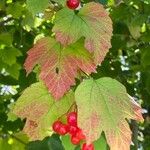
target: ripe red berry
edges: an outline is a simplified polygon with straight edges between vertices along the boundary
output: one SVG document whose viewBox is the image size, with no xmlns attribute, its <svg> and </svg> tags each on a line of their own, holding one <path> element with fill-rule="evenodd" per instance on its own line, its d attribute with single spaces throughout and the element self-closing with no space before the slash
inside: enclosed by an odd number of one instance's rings
<svg viewBox="0 0 150 150">
<path fill-rule="evenodd" d="M 76 137 L 80 139 L 80 140 L 84 140 L 85 139 L 85 135 L 83 133 L 81 129 L 78 129 L 77 134 L 76 132 Z"/>
<path fill-rule="evenodd" d="M 68 124 L 72 126 L 77 126 L 77 113 L 76 112 L 72 112 L 68 114 L 67 119 Z"/>
<path fill-rule="evenodd" d="M 74 10 L 75 9 L 79 6 L 80 2 L 80 0 L 67 0 L 66 4 L 68 7 L 69 8 Z"/>
<path fill-rule="evenodd" d="M 94 150 L 94 145 L 93 144 L 87 145 L 85 142 L 82 147 L 82 150 Z"/>
<path fill-rule="evenodd" d="M 71 135 L 71 140 L 72 144 L 77 145 L 80 143 L 80 139 L 74 135 L 72 137 Z"/>
<path fill-rule="evenodd" d="M 62 125 L 62 122 L 60 121 L 55 121 L 52 126 L 53 130 L 58 133 L 59 130 L 61 125 Z"/>
<path fill-rule="evenodd" d="M 58 132 L 60 135 L 64 135 L 68 133 L 68 126 L 64 124 L 61 124 L 60 128 L 59 128 Z"/>
<path fill-rule="evenodd" d="M 79 130 L 77 126 L 69 126 L 69 132 L 71 135 L 75 135 L 78 131 Z"/>
</svg>

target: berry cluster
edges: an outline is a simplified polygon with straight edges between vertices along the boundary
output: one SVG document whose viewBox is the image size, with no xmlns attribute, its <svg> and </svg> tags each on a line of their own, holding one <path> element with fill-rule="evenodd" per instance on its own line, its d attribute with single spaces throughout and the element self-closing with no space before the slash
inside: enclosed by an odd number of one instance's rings
<svg viewBox="0 0 150 150">
<path fill-rule="evenodd" d="M 52 128 L 53 126 L 53 130 L 57 133 L 61 135 L 64 135 L 68 133 L 71 137 L 71 140 L 72 144 L 76 145 L 81 144 L 79 143 L 83 140 L 85 140 L 85 136 L 82 131 L 77 125 L 77 114 L 76 112 L 72 112 L 68 114 L 67 117 L 67 124 L 65 124 L 58 120 L 54 122 Z M 85 142 L 82 146 L 82 150 L 94 150 L 94 146 L 93 144 L 87 145 Z"/>
<path fill-rule="evenodd" d="M 80 4 L 80 0 L 67 0 L 66 4 L 68 7 L 69 8 L 74 10 L 74 9 L 78 8 Z"/>
</svg>

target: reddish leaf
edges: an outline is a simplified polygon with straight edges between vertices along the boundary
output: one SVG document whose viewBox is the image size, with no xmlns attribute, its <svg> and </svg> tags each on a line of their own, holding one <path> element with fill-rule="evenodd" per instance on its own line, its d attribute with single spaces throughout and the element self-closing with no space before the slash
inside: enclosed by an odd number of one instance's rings
<svg viewBox="0 0 150 150">
<path fill-rule="evenodd" d="M 131 140 L 131 134 L 132 134 L 128 124 L 126 121 L 122 121 L 124 122 L 120 122 L 120 124 L 118 124 L 118 128 L 117 132 L 114 128 L 114 130 L 109 130 L 105 132 L 106 137 L 107 141 L 110 146 L 111 150 L 130 150 Z"/>
<path fill-rule="evenodd" d="M 26 118 L 26 122 L 23 130 L 29 137 L 32 140 L 41 140 L 47 136 L 49 136 L 51 133 L 52 132 L 51 127 L 54 121 L 56 120 L 67 112 L 73 104 L 74 102 L 74 93 L 70 91 L 59 101 L 54 101 L 54 99 L 50 94 L 45 86 L 40 82 L 34 84 L 32 84 L 31 87 L 27 88 L 19 98 L 16 103 L 14 107 L 13 112 L 18 116 L 23 119 Z"/>
<path fill-rule="evenodd" d="M 65 92 L 69 90 L 71 86 L 75 84 L 75 78 L 77 75 L 78 71 L 82 70 L 84 72 L 88 74 L 95 71 L 96 66 L 93 61 L 91 54 L 82 46 L 82 42 L 78 42 L 65 48 L 62 47 L 60 43 L 57 43 L 54 39 L 47 37 L 40 40 L 35 44 L 33 48 L 29 50 L 27 60 L 26 58 L 25 67 L 27 73 L 30 73 L 35 65 L 38 64 L 41 66 L 41 70 L 40 77 L 44 82 L 53 96 L 57 99 L 61 98 L 64 94 Z"/>
</svg>

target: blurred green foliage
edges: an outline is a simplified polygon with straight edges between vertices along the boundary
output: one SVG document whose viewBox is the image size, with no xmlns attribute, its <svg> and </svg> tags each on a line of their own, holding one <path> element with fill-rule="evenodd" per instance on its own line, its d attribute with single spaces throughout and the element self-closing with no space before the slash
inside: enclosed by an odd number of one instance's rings
<svg viewBox="0 0 150 150">
<path fill-rule="evenodd" d="M 23 64 L 27 54 L 26 55 L 27 50 L 33 46 L 34 41 L 44 36 L 51 35 L 51 31 L 53 24 L 52 18 L 56 11 L 62 8 L 64 4 L 64 0 L 35 0 L 0 0 L 0 75 L 0 150 L 21 150 L 25 149 L 32 150 L 62 150 L 64 149 L 71 150 L 75 148 L 70 146 L 67 138 L 60 139 L 57 135 L 45 138 L 43 141 L 29 142 L 25 136 L 20 131 L 23 127 L 25 120 L 21 120 L 14 116 L 11 112 L 14 103 L 21 94 L 23 90 L 31 84 L 37 81 L 37 76 L 34 72 L 27 76 L 23 67 Z M 112 47 L 106 57 L 101 66 L 97 68 L 98 73 L 90 75 L 94 78 L 99 78 L 104 76 L 108 76 L 117 79 L 125 85 L 129 94 L 137 99 L 138 102 L 142 104 L 145 121 L 142 125 L 132 121 L 131 124 L 131 128 L 133 132 L 133 144 L 130 149 L 136 150 L 139 148 L 146 150 L 150 150 L 150 0 L 95 0 L 98 2 L 102 3 L 108 10 L 113 21 L 113 26 L 114 28 L 112 40 Z M 101 150 L 105 150 L 108 149 L 103 137 L 101 138 L 97 145 L 101 145 Z M 82 0 L 83 4 L 93 0 Z M 77 147 L 74 149 L 78 150 L 81 148 Z M 55 6 L 55 2 L 59 4 Z M 34 71 L 37 72 L 38 69 Z M 99 150 L 99 148 L 95 149 Z"/>
</svg>

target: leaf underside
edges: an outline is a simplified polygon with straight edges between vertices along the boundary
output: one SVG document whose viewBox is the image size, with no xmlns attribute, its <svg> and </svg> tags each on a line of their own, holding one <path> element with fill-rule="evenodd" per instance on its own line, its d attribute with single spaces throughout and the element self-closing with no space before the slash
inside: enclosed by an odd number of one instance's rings
<svg viewBox="0 0 150 150">
<path fill-rule="evenodd" d="M 124 86 L 116 80 L 109 78 L 105 77 L 107 78 L 102 78 L 94 81 L 93 79 L 86 80 L 81 83 L 78 87 L 75 93 L 75 97 L 78 109 L 78 122 L 79 126 L 83 131 L 86 136 L 87 139 L 86 139 L 88 143 L 91 143 L 99 138 L 102 132 L 103 131 L 104 131 L 106 138 L 111 150 L 128 150 L 130 149 L 131 139 L 131 132 L 128 124 L 126 120 L 127 119 L 143 120 L 141 113 L 141 109 L 135 101 L 128 95 Z"/>
<path fill-rule="evenodd" d="M 68 92 L 68 94 L 64 95 L 64 97 L 59 101 L 55 101 L 54 99 L 49 93 L 47 89 L 44 85 L 43 83 L 39 82 L 38 83 L 32 84 L 31 87 L 27 88 L 21 96 L 17 101 L 13 111 L 16 115 L 23 119 L 26 118 L 26 123 L 24 127 L 23 131 L 29 136 L 30 140 L 41 140 L 47 136 L 50 136 L 52 130 L 51 129 L 52 123 L 67 112 L 73 104 L 74 102 L 74 96 L 73 92 Z"/>
<path fill-rule="evenodd" d="M 110 42 L 112 34 L 112 22 L 109 16 L 107 11 L 103 8 L 103 5 L 93 2 L 91 2 L 85 5 L 80 9 L 78 14 L 74 13 L 75 12 L 66 8 L 65 8 L 56 13 L 55 24 L 53 28 L 53 33 L 54 31 L 56 35 L 56 39 L 62 43 L 64 45 L 68 45 L 75 42 L 82 37 L 85 37 L 85 48 L 89 50 L 89 52 L 94 54 L 94 60 L 96 64 L 101 64 L 101 63 L 106 55 L 106 54 L 111 46 L 111 42 Z"/>
<path fill-rule="evenodd" d="M 62 47 L 61 44 L 56 41 L 52 38 L 48 37 L 45 37 L 37 42 L 37 44 L 35 44 L 33 48 L 28 51 L 28 56 L 24 65 L 27 72 L 28 73 L 30 73 L 36 64 L 40 65 L 41 66 L 41 70 L 40 77 L 44 82 L 48 88 L 48 89 L 55 99 L 59 99 L 69 90 L 71 86 L 75 84 L 75 78 L 77 75 L 79 70 L 80 72 L 81 70 L 87 74 L 90 74 L 91 72 L 95 72 L 96 65 L 95 65 L 92 57 L 90 53 L 82 46 L 82 42 L 78 42 L 65 48 Z"/>
</svg>

